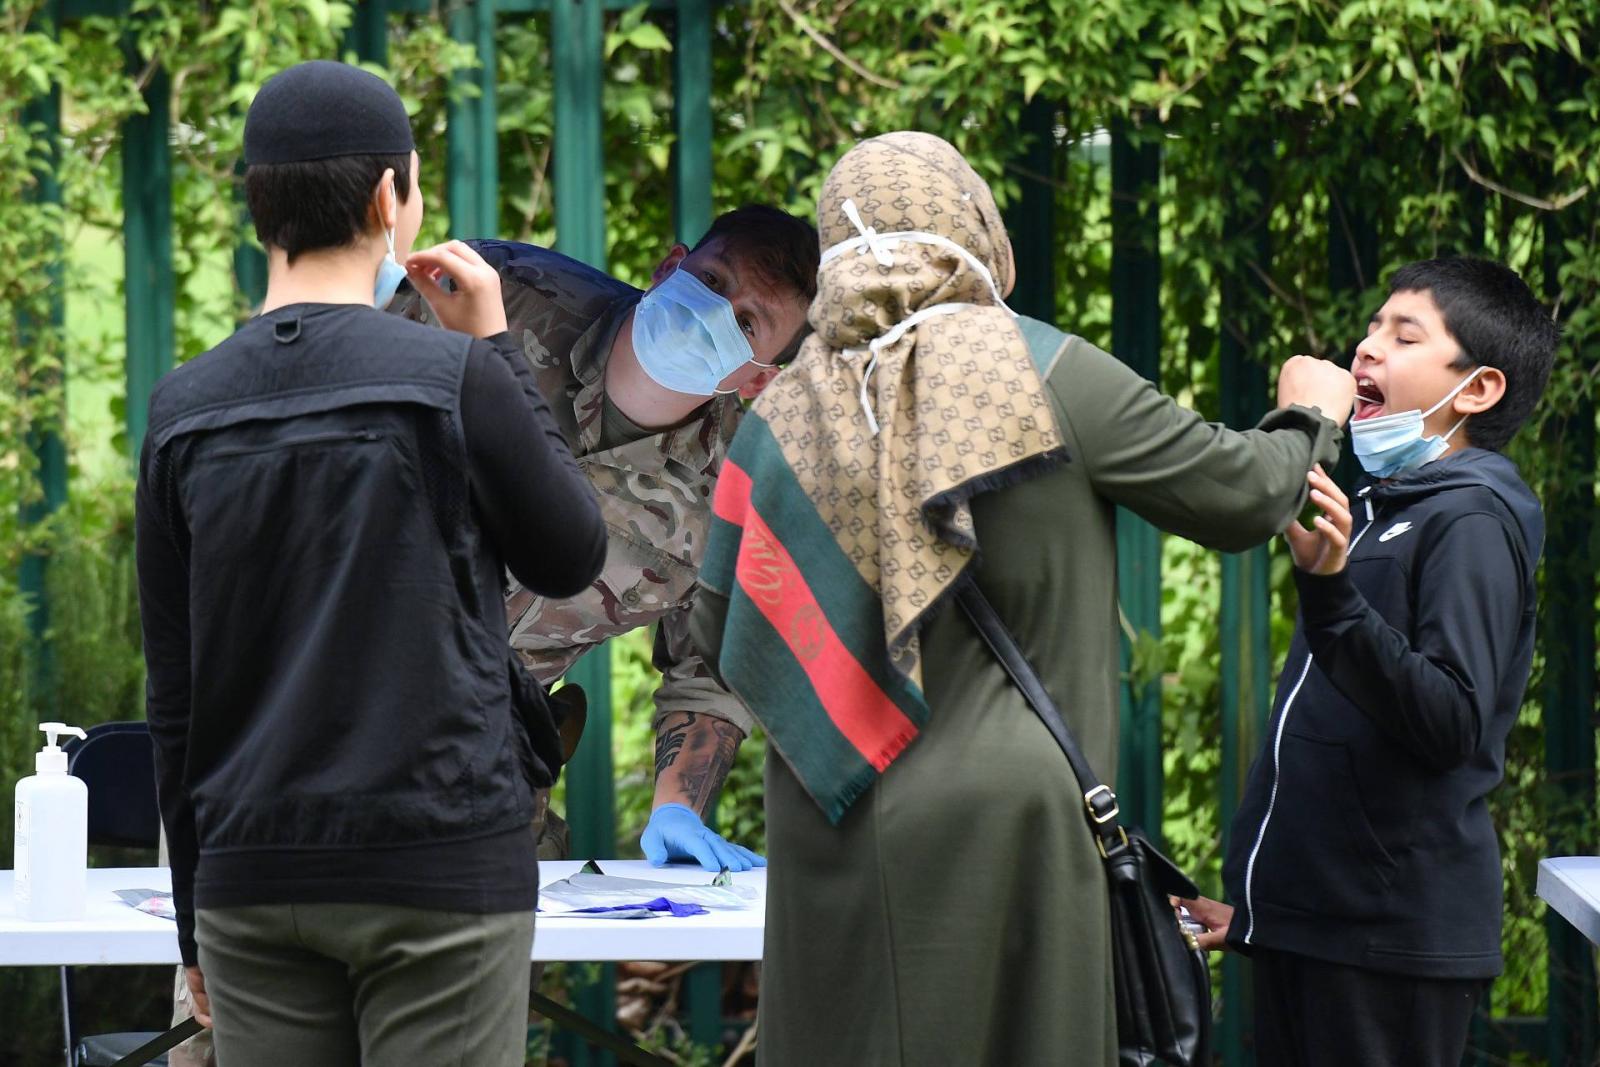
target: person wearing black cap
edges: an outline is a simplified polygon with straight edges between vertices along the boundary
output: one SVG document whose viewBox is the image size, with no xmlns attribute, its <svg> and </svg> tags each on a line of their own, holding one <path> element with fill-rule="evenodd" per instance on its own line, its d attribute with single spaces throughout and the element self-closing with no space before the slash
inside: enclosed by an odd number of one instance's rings
<svg viewBox="0 0 1600 1067">
<path fill-rule="evenodd" d="M 501 596 L 504 568 L 547 598 L 585 589 L 603 566 L 607 533 L 594 497 L 506 332 L 497 273 L 459 241 L 408 256 L 422 219 L 417 156 L 403 104 L 382 79 L 341 63 L 309 62 L 279 73 L 258 93 L 245 121 L 246 198 L 270 265 L 263 311 L 220 345 L 164 377 L 153 393 L 137 488 L 137 563 L 160 806 L 170 854 L 180 949 L 199 1019 L 214 1026 L 217 1057 L 228 1067 L 262 1064 L 522 1064 L 537 874 L 531 831 L 534 790 L 550 785 L 561 750 L 544 698 L 510 653 Z M 408 272 L 447 330 L 430 329 L 378 311 Z"/>
</svg>

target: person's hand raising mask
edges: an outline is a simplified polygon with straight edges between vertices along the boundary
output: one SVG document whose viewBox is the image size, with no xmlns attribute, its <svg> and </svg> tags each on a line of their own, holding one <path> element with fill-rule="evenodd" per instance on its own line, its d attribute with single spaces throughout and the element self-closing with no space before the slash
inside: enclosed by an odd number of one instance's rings
<svg viewBox="0 0 1600 1067">
<path fill-rule="evenodd" d="M 443 327 L 476 337 L 489 337 L 505 331 L 507 327 L 499 273 L 465 242 L 453 240 L 411 254 L 404 263 L 408 279 L 429 304 Z"/>
</svg>

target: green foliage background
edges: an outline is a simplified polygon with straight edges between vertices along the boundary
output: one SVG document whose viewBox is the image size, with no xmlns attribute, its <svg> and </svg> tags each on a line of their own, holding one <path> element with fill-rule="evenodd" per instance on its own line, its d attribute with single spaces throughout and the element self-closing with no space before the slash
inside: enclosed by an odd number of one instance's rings
<svg viewBox="0 0 1600 1067">
<path fill-rule="evenodd" d="M 760 199 L 808 212 L 831 163 L 858 138 L 900 127 L 932 130 L 955 142 L 1009 203 L 1032 176 L 1053 188 L 1058 323 L 1109 347 L 1110 194 L 1105 131 L 1115 123 L 1162 147 L 1162 384 L 1212 417 L 1220 412 L 1217 346 L 1230 329 L 1269 365 L 1299 350 L 1337 356 L 1360 335 L 1386 272 L 1403 261 L 1461 250 L 1507 259 L 1560 308 L 1567 337 L 1542 410 L 1510 450 L 1538 492 L 1593 499 L 1595 471 L 1569 461 L 1573 418 L 1594 418 L 1600 211 L 1600 12 L 1590 0 L 1194 0 L 755 0 L 717 9 L 714 45 L 715 207 Z M 47 711 L 81 724 L 140 715 L 142 679 L 130 558 L 131 479 L 121 436 L 121 123 L 144 108 L 140 93 L 158 63 L 171 74 L 178 358 L 189 358 L 221 339 L 248 310 L 229 273 L 234 248 L 251 238 L 239 221 L 234 176 L 246 103 L 267 75 L 299 59 L 343 56 L 353 4 L 331 0 L 131 0 L 117 17 L 92 16 L 56 28 L 39 0 L 0 0 L 0 350 L 0 623 L 0 795 L 30 764 L 33 722 Z M 1218 888 L 1219 574 L 1217 558 L 1168 538 L 1160 663 L 1165 703 L 1166 836 L 1181 859 Z M 640 284 L 671 243 L 671 15 L 640 7 L 607 15 L 604 113 L 608 252 L 614 273 Z M 1543 908 L 1532 894 L 1536 858 L 1552 850 L 1595 852 L 1595 813 L 1567 806 L 1543 774 L 1541 655 L 1496 804 L 1507 878 L 1507 973 L 1493 993 L 1496 1014 L 1541 1014 L 1545 1003 Z M 503 16 L 497 41 L 501 236 L 553 242 L 551 41 L 544 18 Z M 391 19 L 388 75 L 406 98 L 423 148 L 424 240 L 452 234 L 444 204 L 444 128 L 455 69 L 473 66 L 475 51 L 448 34 L 449 2 Z M 649 807 L 648 646 L 643 635 L 613 645 L 620 847 L 632 849 Z M 25 555 L 49 552 L 54 671 L 39 684 L 15 576 Z M 72 462 L 72 503 L 42 525 L 21 521 L 40 494 L 30 440 L 46 428 L 65 433 Z M 1330 286 L 1328 256 L 1356 236 L 1337 220 L 1359 214 L 1377 223 L 1379 271 L 1346 289 Z M 26 106 L 59 85 L 64 115 L 60 207 L 38 198 L 46 151 Z M 761 841 L 759 743 L 743 754 L 721 816 L 737 838 Z M 1020 162 L 1024 102 L 1046 100 L 1054 119 L 1051 173 L 1033 176 Z M 48 996 L 13 972 L 0 972 L 0 1034 L 15 1035 Z M 1255 280 L 1265 294 L 1243 323 L 1221 321 L 1220 287 L 1232 274 Z M 1281 658 L 1293 612 L 1283 559 L 1274 559 L 1275 649 Z M 47 329 L 56 295 L 65 298 L 65 333 Z"/>
</svg>

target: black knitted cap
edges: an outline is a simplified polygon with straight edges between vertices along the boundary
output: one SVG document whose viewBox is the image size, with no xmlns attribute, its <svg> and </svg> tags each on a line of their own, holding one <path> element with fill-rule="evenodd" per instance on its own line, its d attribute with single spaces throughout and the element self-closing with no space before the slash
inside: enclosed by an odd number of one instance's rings
<svg viewBox="0 0 1600 1067">
<path fill-rule="evenodd" d="M 398 95 L 386 81 L 357 67 L 338 62 L 318 60 L 299 64 L 274 75 L 257 93 L 247 113 L 244 135 L 245 164 L 250 165 L 313 161 L 351 155 L 409 154 L 415 146 L 407 113 Z"/>
</svg>

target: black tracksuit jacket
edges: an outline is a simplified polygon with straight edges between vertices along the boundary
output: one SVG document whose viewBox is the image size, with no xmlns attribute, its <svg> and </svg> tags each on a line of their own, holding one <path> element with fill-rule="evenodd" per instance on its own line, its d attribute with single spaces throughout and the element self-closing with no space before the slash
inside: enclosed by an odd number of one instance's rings
<svg viewBox="0 0 1600 1067">
<path fill-rule="evenodd" d="M 1279 686 L 1264 749 L 1254 764 L 1233 827 L 1223 872 L 1227 895 L 1236 908 L 1228 941 L 1246 953 L 1258 946 L 1383 972 L 1437 978 L 1488 978 L 1500 973 L 1502 895 L 1499 850 L 1485 797 L 1502 779 L 1505 743 L 1522 703 L 1534 647 L 1535 569 L 1544 536 L 1540 506 L 1509 460 L 1496 453 L 1468 448 L 1393 479 L 1362 482 L 1352 500 L 1355 534 L 1348 567 L 1337 576 L 1319 577 L 1296 571 L 1301 614 Z"/>
</svg>

